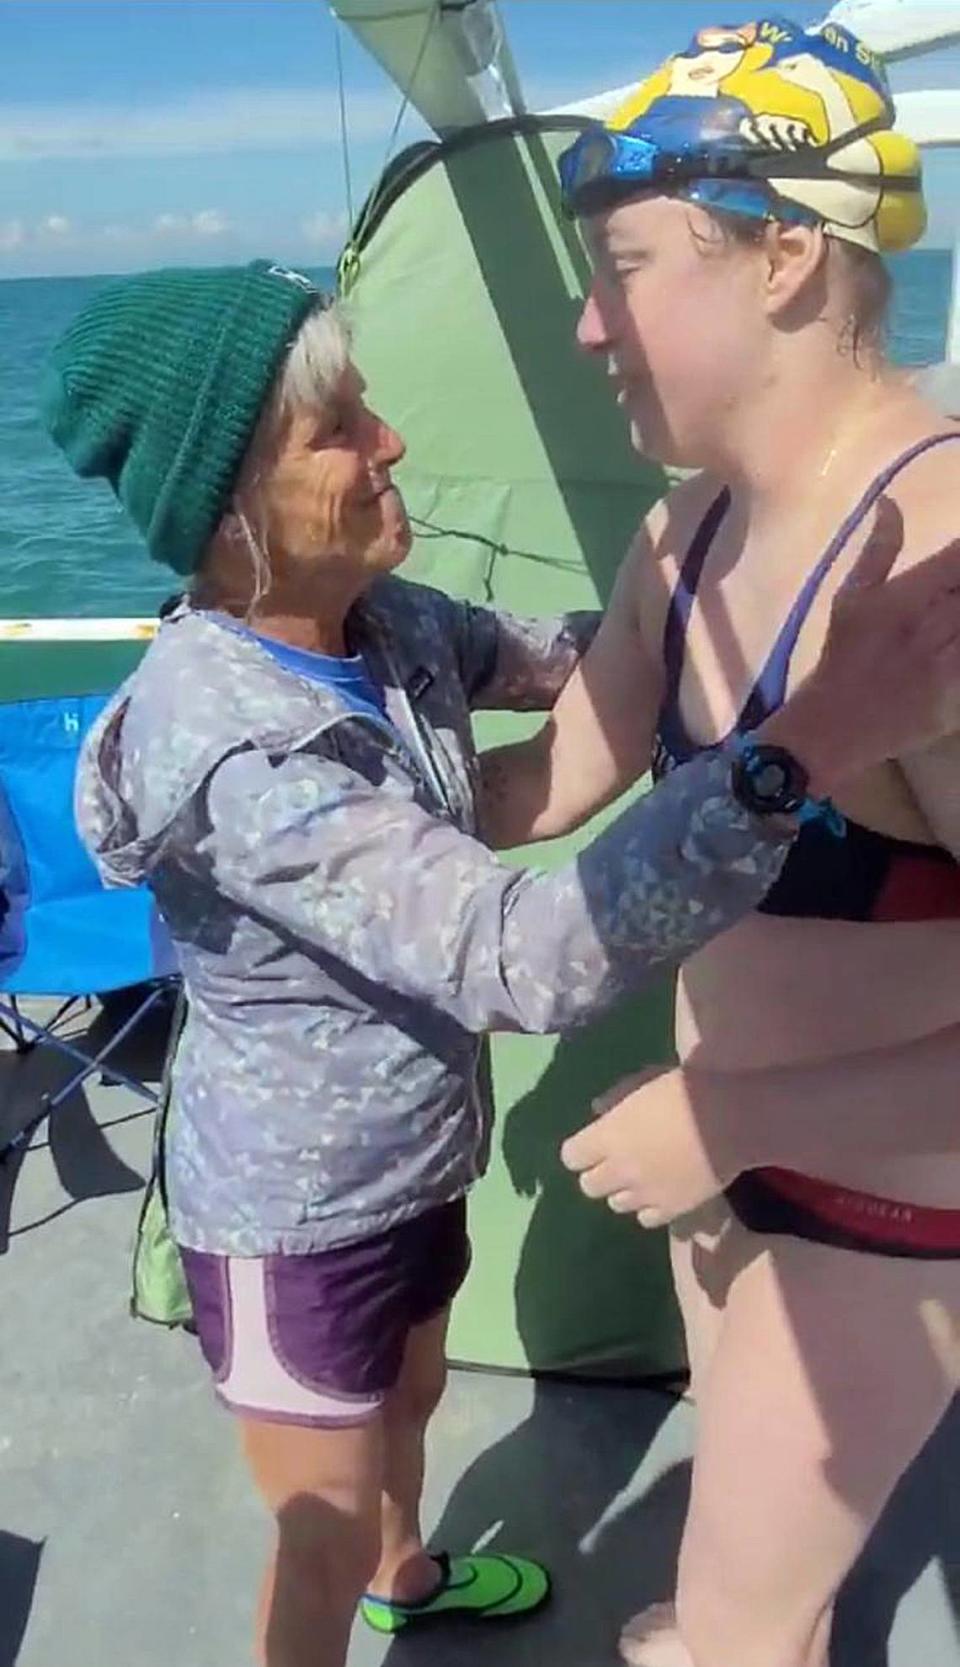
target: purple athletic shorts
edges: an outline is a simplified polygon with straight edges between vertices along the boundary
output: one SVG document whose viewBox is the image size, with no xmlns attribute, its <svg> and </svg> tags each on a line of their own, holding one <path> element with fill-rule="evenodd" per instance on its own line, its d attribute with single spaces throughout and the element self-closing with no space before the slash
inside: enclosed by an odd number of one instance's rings
<svg viewBox="0 0 960 1667">
<path fill-rule="evenodd" d="M 464 1281 L 470 1262 L 465 1199 L 428 1211 L 376 1237 L 314 1253 L 241 1258 L 181 1249 L 199 1340 L 222 1402 L 235 1412 L 257 1419 L 319 1427 L 359 1424 L 375 1416 L 398 1379 L 409 1331 L 444 1312 Z"/>
</svg>

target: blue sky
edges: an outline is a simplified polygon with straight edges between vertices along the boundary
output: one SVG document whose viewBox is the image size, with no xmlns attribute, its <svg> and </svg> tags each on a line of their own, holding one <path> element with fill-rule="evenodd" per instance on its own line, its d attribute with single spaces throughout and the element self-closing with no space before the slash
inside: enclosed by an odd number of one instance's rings
<svg viewBox="0 0 960 1667">
<path fill-rule="evenodd" d="M 346 207 L 340 139 L 333 21 L 324 0 L 0 0 L 0 276 L 129 270 L 148 265 L 245 259 L 264 253 L 290 264 L 322 264 L 334 256 L 342 236 Z M 643 75 L 705 23 L 749 17 L 752 7 L 681 0 L 501 0 L 501 10 L 530 102 L 566 102 Z M 398 93 L 348 35 L 343 40 L 355 199 L 363 194 L 383 162 L 398 103 Z M 945 246 L 960 232 L 960 150 L 928 153 L 933 243 Z M 893 69 L 894 87 L 923 83 L 960 89 L 960 50 Z M 824 5 L 797 0 L 780 8 L 799 21 L 818 18 Z M 420 132 L 408 118 L 403 139 Z"/>
</svg>

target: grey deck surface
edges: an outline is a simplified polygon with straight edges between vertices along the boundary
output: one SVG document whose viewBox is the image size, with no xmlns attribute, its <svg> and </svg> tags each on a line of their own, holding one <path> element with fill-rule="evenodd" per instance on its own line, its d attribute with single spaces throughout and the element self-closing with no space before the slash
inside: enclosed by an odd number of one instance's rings
<svg viewBox="0 0 960 1667">
<path fill-rule="evenodd" d="M 0 1177 L 0 1667 L 250 1667 L 249 1618 L 268 1529 L 235 1453 L 229 1420 L 214 1408 L 194 1341 L 127 1319 L 129 1247 L 151 1143 L 149 1122 L 127 1090 L 97 1083 L 61 1110 L 21 1163 Z M 668 1595 L 685 1497 L 694 1417 L 689 1406 L 641 1389 L 574 1387 L 457 1371 L 433 1431 L 426 1515 L 438 1543 L 458 1549 L 485 1540 L 545 1557 L 557 1576 L 557 1602 L 541 1618 L 497 1633 L 496 1667 L 598 1667 L 615 1659 L 612 1647 L 620 1621 L 642 1602 Z M 949 1420 L 898 1499 L 844 1601 L 835 1655 L 837 1667 L 960 1667 L 960 1423 Z M 391 1646 L 357 1629 L 349 1667 L 464 1666 L 490 1659 L 490 1630 L 448 1629 Z M 25 1062 L 0 1051 L 0 1134 L 23 1123 L 40 1085 L 62 1079 L 63 1065 L 37 1053 Z"/>
</svg>

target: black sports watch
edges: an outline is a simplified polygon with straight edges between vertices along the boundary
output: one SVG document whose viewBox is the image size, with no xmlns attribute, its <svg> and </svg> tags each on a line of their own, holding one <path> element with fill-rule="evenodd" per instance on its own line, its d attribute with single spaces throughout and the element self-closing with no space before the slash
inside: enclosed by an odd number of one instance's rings
<svg viewBox="0 0 960 1667">
<path fill-rule="evenodd" d="M 731 789 L 736 800 L 754 816 L 785 816 L 795 818 L 801 826 L 814 821 L 822 822 L 835 837 L 842 837 L 845 831 L 844 819 L 829 799 L 815 799 L 809 795 L 809 775 L 796 758 L 784 748 L 755 741 L 746 736 L 739 743 L 731 768 Z"/>
</svg>

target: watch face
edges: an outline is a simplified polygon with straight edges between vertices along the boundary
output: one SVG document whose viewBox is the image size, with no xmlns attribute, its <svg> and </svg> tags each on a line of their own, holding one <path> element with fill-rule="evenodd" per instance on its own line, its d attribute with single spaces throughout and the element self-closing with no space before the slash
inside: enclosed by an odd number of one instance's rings
<svg viewBox="0 0 960 1667">
<path fill-rule="evenodd" d="M 789 753 L 780 748 L 747 742 L 740 759 L 734 768 L 735 790 L 748 807 L 761 814 L 791 814 L 799 809 L 806 795 L 806 778 L 802 769 Z"/>
<path fill-rule="evenodd" d="M 778 761 L 765 758 L 751 774 L 751 783 L 756 796 L 763 801 L 772 803 L 780 799 L 785 793 L 788 786 L 788 776 L 783 764 Z"/>
</svg>

